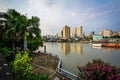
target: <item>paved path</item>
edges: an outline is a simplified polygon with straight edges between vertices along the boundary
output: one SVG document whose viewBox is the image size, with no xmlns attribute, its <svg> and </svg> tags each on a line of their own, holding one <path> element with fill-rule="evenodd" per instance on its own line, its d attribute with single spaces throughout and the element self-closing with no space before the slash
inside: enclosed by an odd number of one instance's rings
<svg viewBox="0 0 120 80">
<path fill-rule="evenodd" d="M 49 80 L 70 80 L 68 79 L 62 75 L 56 72 L 56 70 L 58 63 L 59 62 L 57 57 L 55 56 L 51 56 L 53 55 L 47 54 L 42 53 L 38 55 L 36 54 L 34 54 L 38 56 L 34 57 L 32 65 L 35 67 L 36 67 L 33 71 L 34 73 L 38 72 L 37 73 L 41 72 L 42 73 L 40 69 L 44 70 L 43 71 L 43 73 L 47 74 L 49 78 Z M 54 65 L 55 64 L 57 65 Z"/>
<path fill-rule="evenodd" d="M 0 54 L 0 80 L 13 80 L 12 76 L 12 72 L 10 71 L 10 67 L 7 63 L 5 59 L 3 57 L 1 53 Z"/>
</svg>

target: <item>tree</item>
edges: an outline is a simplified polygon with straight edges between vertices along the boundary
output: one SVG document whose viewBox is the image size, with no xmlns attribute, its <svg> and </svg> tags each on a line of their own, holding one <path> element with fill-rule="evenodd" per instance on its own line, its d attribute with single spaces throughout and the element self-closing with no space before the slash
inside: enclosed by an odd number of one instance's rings
<svg viewBox="0 0 120 80">
<path fill-rule="evenodd" d="M 9 46 L 13 51 L 13 56 L 15 52 L 14 53 L 15 49 L 15 45 L 16 47 L 15 43 L 20 40 L 19 35 L 19 27 L 20 21 L 19 23 L 20 17 L 20 13 L 19 13 L 13 9 L 9 9 L 7 12 L 6 14 L 5 12 L 4 18 L 6 19 L 5 26 L 6 30 L 4 36 L 6 37 L 4 38 L 10 41 L 10 43 L 13 43 Z M 7 46 L 6 44 L 5 46 Z M 11 48 L 11 46 L 12 46 L 12 47 Z"/>
<path fill-rule="evenodd" d="M 41 35 L 41 31 L 39 27 L 39 23 L 40 19 L 38 17 L 32 16 L 31 20 L 30 18 L 29 20 L 26 15 L 21 15 L 20 13 L 13 9 L 9 9 L 6 13 L 3 13 L 5 14 L 0 16 L 1 17 L 3 17 L 6 21 L 4 23 L 5 25 L 4 26 L 0 25 L 0 27 L 2 27 L 0 31 L 2 37 L 0 37 L 1 38 L 0 43 L 1 47 L 5 47 L 9 48 L 12 52 L 13 50 L 13 55 L 15 55 L 16 51 L 15 53 L 16 47 L 18 47 L 22 50 L 23 50 L 25 41 L 27 41 L 28 45 L 30 46 L 28 46 L 29 51 L 31 48 L 33 49 L 31 50 L 36 50 L 37 48 L 43 44 L 43 42 L 40 35 Z M 32 40 L 34 44 L 35 43 L 35 44 L 30 45 L 29 44 L 31 44 Z M 34 46 L 32 45 L 37 46 L 33 48 L 31 47 Z M 36 43 L 38 43 L 39 40 L 39 44 L 37 44 Z"/>
<path fill-rule="evenodd" d="M 6 13 L 0 12 L 0 47 L 3 47 L 4 45 L 3 40 L 4 42 L 3 34 L 5 30 L 5 25 L 4 24 L 6 20 L 4 18 L 4 14 Z"/>
</svg>

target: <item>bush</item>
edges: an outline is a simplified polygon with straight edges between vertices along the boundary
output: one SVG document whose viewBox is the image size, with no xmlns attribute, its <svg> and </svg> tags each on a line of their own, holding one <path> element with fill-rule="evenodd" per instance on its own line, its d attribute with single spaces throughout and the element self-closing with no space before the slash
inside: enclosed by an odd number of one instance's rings
<svg viewBox="0 0 120 80">
<path fill-rule="evenodd" d="M 6 58 L 10 56 L 11 54 L 12 56 L 12 50 L 11 52 L 8 48 L 4 47 L 5 48 L 1 48 L 1 51 L 4 57 Z"/>
<path fill-rule="evenodd" d="M 88 62 L 88 64 L 86 64 L 86 65 L 82 67 L 78 67 L 78 68 L 80 72 L 78 74 L 78 78 L 81 78 L 85 80 L 120 80 L 120 68 L 118 68 L 114 66 L 108 65 L 110 64 L 106 63 L 99 59 L 94 59 L 93 62 Z"/>
<path fill-rule="evenodd" d="M 12 64 L 12 69 L 15 74 L 17 74 L 17 75 L 19 79 L 23 79 L 23 80 L 27 78 L 30 74 L 31 76 L 32 68 L 32 67 L 30 63 L 31 63 L 32 57 L 31 59 L 28 55 L 28 52 L 24 52 L 23 55 L 20 53 L 16 54 L 14 62 Z"/>
<path fill-rule="evenodd" d="M 26 79 L 29 80 L 48 80 L 48 76 L 43 74 L 32 74 Z"/>
<path fill-rule="evenodd" d="M 28 47 L 30 51 L 33 51 L 37 49 L 41 46 L 42 46 L 43 42 L 43 40 L 39 38 L 35 38 L 31 39 L 28 38 Z"/>
</svg>

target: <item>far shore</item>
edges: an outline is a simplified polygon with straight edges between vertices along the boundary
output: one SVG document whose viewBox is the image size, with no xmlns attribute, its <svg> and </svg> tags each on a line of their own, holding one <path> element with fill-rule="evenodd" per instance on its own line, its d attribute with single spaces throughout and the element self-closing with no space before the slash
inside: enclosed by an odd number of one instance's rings
<svg viewBox="0 0 120 80">
<path fill-rule="evenodd" d="M 96 42 L 84 41 L 58 41 L 60 42 L 56 41 L 52 42 L 51 40 L 51 42 L 49 41 L 47 42 L 54 43 L 79 43 L 83 44 L 96 43 L 117 43 L 118 44 L 119 43 L 120 45 L 120 42 L 99 42 L 101 41 Z"/>
<path fill-rule="evenodd" d="M 91 42 L 87 41 L 72 41 L 74 42 L 67 41 L 63 41 L 59 42 L 55 41 L 56 42 L 49 42 L 52 43 L 78 43 L 85 44 L 89 44 Z"/>
</svg>

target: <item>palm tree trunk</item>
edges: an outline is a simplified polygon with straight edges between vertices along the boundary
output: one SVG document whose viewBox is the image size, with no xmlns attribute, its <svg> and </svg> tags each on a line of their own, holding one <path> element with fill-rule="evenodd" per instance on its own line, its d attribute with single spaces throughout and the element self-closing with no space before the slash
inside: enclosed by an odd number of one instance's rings
<svg viewBox="0 0 120 80">
<path fill-rule="evenodd" d="M 27 49 L 27 37 L 26 32 L 25 30 L 24 39 L 24 51 L 28 50 Z"/>
<path fill-rule="evenodd" d="M 14 61 L 15 49 L 15 43 L 13 39 L 13 46 L 12 44 L 13 50 L 13 55 L 12 56 Z"/>
<path fill-rule="evenodd" d="M 28 50 L 27 49 L 27 40 L 24 40 L 24 51 Z"/>
</svg>

